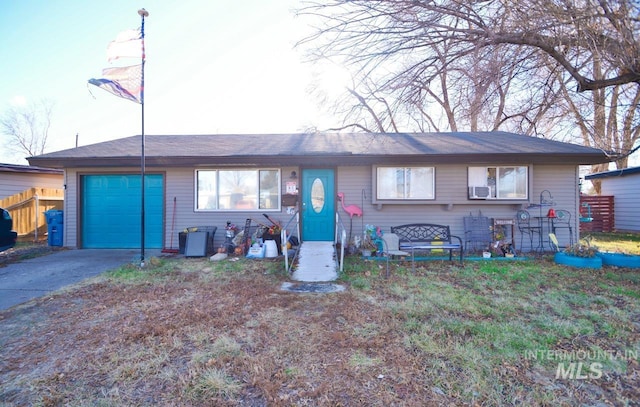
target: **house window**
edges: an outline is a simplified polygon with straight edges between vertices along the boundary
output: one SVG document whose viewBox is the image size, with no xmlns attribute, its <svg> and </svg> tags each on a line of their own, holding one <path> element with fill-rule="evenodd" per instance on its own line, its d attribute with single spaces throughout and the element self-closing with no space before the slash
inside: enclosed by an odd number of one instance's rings
<svg viewBox="0 0 640 407">
<path fill-rule="evenodd" d="M 280 171 L 272 169 L 262 170 L 196 170 L 196 211 L 212 211 L 219 210 L 223 211 L 238 210 L 242 211 L 279 209 L 280 195 Z"/>
<path fill-rule="evenodd" d="M 376 167 L 376 194 L 378 200 L 432 200 L 435 196 L 434 179 L 435 169 L 432 167 Z"/>
<path fill-rule="evenodd" d="M 500 167 L 468 167 L 468 195 L 469 199 L 528 199 L 528 166 L 502 166 Z"/>
</svg>

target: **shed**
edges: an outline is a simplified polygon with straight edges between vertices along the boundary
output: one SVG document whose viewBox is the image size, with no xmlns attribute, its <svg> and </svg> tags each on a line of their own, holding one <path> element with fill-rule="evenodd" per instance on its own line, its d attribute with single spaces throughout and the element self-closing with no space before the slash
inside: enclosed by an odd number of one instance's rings
<svg viewBox="0 0 640 407">
<path fill-rule="evenodd" d="M 614 197 L 615 215 L 615 230 L 619 231 L 640 232 L 640 167 L 632 167 L 618 170 L 613 170 L 591 174 L 585 176 L 586 180 L 600 179 L 601 183 L 601 195 L 610 195 Z"/>
</svg>

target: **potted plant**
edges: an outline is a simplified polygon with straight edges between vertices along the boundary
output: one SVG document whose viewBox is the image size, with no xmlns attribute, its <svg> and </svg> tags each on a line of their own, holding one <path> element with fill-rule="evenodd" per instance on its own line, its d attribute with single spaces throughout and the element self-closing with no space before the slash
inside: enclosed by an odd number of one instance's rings
<svg viewBox="0 0 640 407">
<path fill-rule="evenodd" d="M 560 264 L 583 268 L 602 268 L 602 258 L 598 256 L 598 247 L 591 244 L 590 236 L 585 238 L 581 239 L 576 244 L 569 246 L 563 251 L 556 252 L 554 259 L 557 264 Z"/>
<path fill-rule="evenodd" d="M 515 253 L 511 241 L 507 240 L 505 235 L 503 229 L 497 229 L 494 236 L 495 240 L 490 244 L 489 250 L 494 257 L 514 257 Z"/>
<path fill-rule="evenodd" d="M 365 235 L 364 239 L 362 240 L 360 248 L 362 253 L 363 258 L 364 257 L 370 257 L 376 252 L 377 246 L 371 239 L 368 235 Z"/>
<path fill-rule="evenodd" d="M 362 250 L 370 250 L 370 255 L 376 255 L 376 251 L 378 255 L 383 251 L 382 243 L 382 237 L 383 233 L 380 227 L 372 225 L 365 225 L 365 231 L 362 243 Z"/>
</svg>

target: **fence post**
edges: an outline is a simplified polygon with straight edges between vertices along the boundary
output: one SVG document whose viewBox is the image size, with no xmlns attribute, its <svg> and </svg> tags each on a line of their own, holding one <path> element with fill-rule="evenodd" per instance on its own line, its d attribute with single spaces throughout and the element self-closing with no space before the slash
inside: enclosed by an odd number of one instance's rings
<svg viewBox="0 0 640 407">
<path fill-rule="evenodd" d="M 35 207 L 34 214 L 35 225 L 34 238 L 34 242 L 38 243 L 38 217 L 39 211 L 38 213 L 39 207 L 39 197 L 37 193 L 35 193 L 34 196 L 34 203 Z"/>
</svg>

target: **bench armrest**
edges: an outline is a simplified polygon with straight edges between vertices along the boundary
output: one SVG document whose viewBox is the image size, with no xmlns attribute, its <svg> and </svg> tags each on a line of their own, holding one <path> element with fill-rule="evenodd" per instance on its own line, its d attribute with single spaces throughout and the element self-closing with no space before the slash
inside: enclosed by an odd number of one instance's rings
<svg viewBox="0 0 640 407">
<path fill-rule="evenodd" d="M 457 239 L 460 245 L 461 249 L 462 250 L 463 250 L 463 246 L 462 239 L 459 237 L 454 235 L 450 235 L 450 238 L 453 239 L 453 238 Z"/>
</svg>

